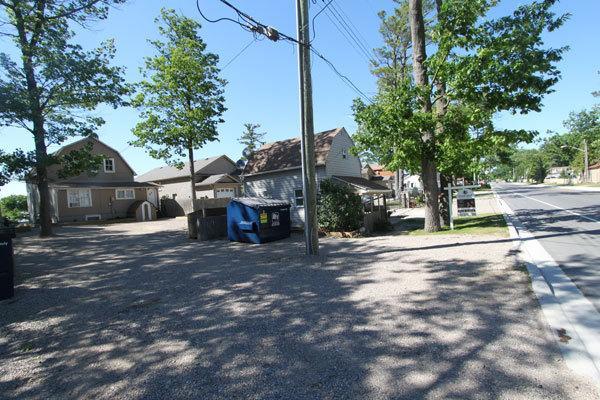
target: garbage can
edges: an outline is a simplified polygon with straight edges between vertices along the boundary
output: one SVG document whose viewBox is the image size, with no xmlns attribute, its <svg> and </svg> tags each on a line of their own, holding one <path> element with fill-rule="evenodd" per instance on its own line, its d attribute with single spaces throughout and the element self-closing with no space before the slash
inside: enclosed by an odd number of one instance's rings
<svg viewBox="0 0 600 400">
<path fill-rule="evenodd" d="M 285 201 L 272 199 L 253 197 L 245 198 L 233 198 L 229 203 L 227 209 L 227 225 L 228 239 L 231 241 L 237 241 L 258 244 L 278 240 L 289 237 L 291 229 L 290 218 L 290 203 Z"/>
<path fill-rule="evenodd" d="M 14 265 L 12 240 L 15 236 L 15 232 L 14 228 L 0 227 L 0 300 L 8 299 L 14 297 Z"/>
</svg>

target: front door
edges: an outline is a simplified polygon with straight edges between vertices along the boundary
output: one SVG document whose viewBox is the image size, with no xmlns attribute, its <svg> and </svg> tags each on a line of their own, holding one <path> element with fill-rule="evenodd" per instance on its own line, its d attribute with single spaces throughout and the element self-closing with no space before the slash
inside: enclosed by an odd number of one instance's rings
<svg viewBox="0 0 600 400">
<path fill-rule="evenodd" d="M 143 219 L 144 221 L 148 221 L 152 219 L 151 216 L 150 206 L 148 203 L 144 203 L 143 206 Z"/>
<path fill-rule="evenodd" d="M 154 188 L 148 188 L 147 191 L 147 200 L 151 203 L 156 207 L 158 208 L 157 196 L 156 189 Z"/>
</svg>

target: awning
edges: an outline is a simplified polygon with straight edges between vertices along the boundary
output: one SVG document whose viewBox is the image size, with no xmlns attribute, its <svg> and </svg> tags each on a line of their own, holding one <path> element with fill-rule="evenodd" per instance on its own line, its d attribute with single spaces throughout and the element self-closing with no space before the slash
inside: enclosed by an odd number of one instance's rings
<svg viewBox="0 0 600 400">
<path fill-rule="evenodd" d="M 346 176 L 333 176 L 332 178 L 336 180 L 340 181 L 351 186 L 356 190 L 358 194 L 363 195 L 386 194 L 391 194 L 392 190 L 384 186 L 369 180 L 362 177 Z"/>
</svg>

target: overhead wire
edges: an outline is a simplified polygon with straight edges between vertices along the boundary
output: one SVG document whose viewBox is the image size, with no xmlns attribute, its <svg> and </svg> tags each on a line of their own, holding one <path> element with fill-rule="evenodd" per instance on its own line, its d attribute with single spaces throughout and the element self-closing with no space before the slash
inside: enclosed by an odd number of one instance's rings
<svg viewBox="0 0 600 400">
<path fill-rule="evenodd" d="M 257 41 L 257 37 L 253 37 L 252 41 L 248 43 L 235 55 L 221 68 L 221 71 L 225 70 L 228 66 L 232 63 L 241 55 L 253 44 Z"/>
<path fill-rule="evenodd" d="M 372 59 L 372 55 L 370 51 L 365 46 L 354 32 L 348 23 L 335 7 L 335 3 L 326 11 L 331 16 L 330 20 L 335 19 L 349 38 L 349 42 L 352 46 L 365 56 L 366 60 L 370 63 Z M 341 30 L 337 26 L 336 24 L 336 29 Z M 339 32 L 342 33 L 342 31 Z"/>
<path fill-rule="evenodd" d="M 235 11 L 239 18 L 240 18 L 246 23 L 225 17 L 212 20 L 206 17 L 202 12 L 200 7 L 199 0 L 196 0 L 196 6 L 202 18 L 209 22 L 214 23 L 222 21 L 228 21 L 236 23 L 246 30 L 250 30 L 254 34 L 265 34 L 270 27 L 262 23 L 236 7 L 226 0 L 219 0 L 224 4 Z M 334 64 L 312 45 L 312 39 L 307 43 L 303 43 L 292 37 L 277 30 L 277 39 L 269 38 L 275 41 L 281 39 L 303 46 L 307 46 L 312 53 L 325 62 L 336 75 L 349 87 L 366 100 L 372 103 L 372 99 L 364 93 L 361 89 L 356 86 L 352 80 L 340 72 Z M 333 24 L 333 20 L 329 16 L 328 10 L 333 0 L 330 0 L 313 18 L 313 24 L 316 17 L 324 11 Z M 243 53 L 250 45 L 256 41 L 256 37 L 254 40 L 248 44 L 222 68 L 227 66 Z M 367 60 L 370 61 L 370 58 L 367 53 Z"/>
</svg>

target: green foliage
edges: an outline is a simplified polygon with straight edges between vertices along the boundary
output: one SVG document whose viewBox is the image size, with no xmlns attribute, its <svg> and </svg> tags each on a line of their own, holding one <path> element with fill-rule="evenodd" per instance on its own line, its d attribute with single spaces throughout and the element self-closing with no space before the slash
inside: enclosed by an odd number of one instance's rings
<svg viewBox="0 0 600 400">
<path fill-rule="evenodd" d="M 540 177 L 544 166 L 546 168 L 557 166 L 569 166 L 574 171 L 581 173 L 584 169 L 584 140 L 588 143 L 589 161 L 590 165 L 600 161 L 600 105 L 595 105 L 589 110 L 584 110 L 576 113 L 572 112 L 563 124 L 569 131 L 561 134 L 555 133 L 545 138 L 536 150 L 514 150 L 507 159 L 497 160 L 494 177 L 502 179 L 511 179 L 515 178 L 532 179 L 536 181 L 541 181 Z M 566 178 L 568 176 L 560 176 Z"/>
<path fill-rule="evenodd" d="M 319 227 L 324 230 L 329 232 L 334 231 L 353 231 L 359 229 L 363 221 L 363 207 L 361 197 L 353 193 L 347 186 L 335 183 L 331 179 L 327 179 L 320 182 L 320 201 L 318 207 L 318 219 Z"/>
<path fill-rule="evenodd" d="M 164 39 L 150 42 L 156 51 L 156 56 L 145 58 L 145 67 L 142 72 L 145 79 L 140 84 L 133 105 L 141 110 L 141 120 L 132 131 L 137 138 L 132 144 L 146 148 L 151 156 L 172 163 L 174 158 L 187 155 L 189 150 L 198 149 L 210 142 L 218 140 L 217 125 L 223 122 L 222 115 L 226 109 L 224 105 L 223 88 L 226 82 L 218 76 L 219 72 L 217 65 L 219 59 L 217 55 L 206 51 L 206 45 L 198 33 L 201 26 L 195 20 L 178 15 L 172 10 L 162 9 L 160 18 L 155 19 L 159 26 L 159 32 Z"/>
<path fill-rule="evenodd" d="M 5 183 L 9 178 L 22 177 L 25 172 L 40 163 L 47 165 L 62 162 L 59 158 L 45 157 L 45 146 L 52 144 L 60 144 L 74 136 L 94 136 L 97 129 L 105 120 L 90 113 L 100 104 L 106 104 L 116 107 L 123 104 L 122 97 L 130 92 L 124 81 L 124 68 L 109 65 L 115 54 L 114 42 L 110 40 L 103 42 L 99 48 L 87 51 L 72 42 L 75 35 L 70 27 L 73 22 L 85 26 L 92 20 L 106 19 L 110 5 L 124 2 L 124 0 L 108 0 L 92 2 L 83 0 L 29 0 L 25 1 L 0 2 L 0 9 L 7 18 L 2 27 L 5 35 L 11 38 L 14 46 L 9 53 L 0 52 L 0 126 L 14 126 L 34 135 L 38 141 L 36 152 L 26 152 L 20 149 L 12 153 L 0 155 L 3 171 L 0 183 Z M 69 172 L 77 174 L 83 172 L 70 167 Z M 84 159 L 89 156 L 80 152 L 80 158 Z M 8 54 L 18 54 L 14 58 Z"/>
<path fill-rule="evenodd" d="M 24 195 L 9 195 L 11 196 L 4 197 L 0 199 L 0 215 L 9 219 L 13 221 L 17 221 L 21 219 L 27 218 L 28 214 L 27 197 Z"/>
<path fill-rule="evenodd" d="M 245 123 L 244 126 L 245 130 L 242 135 L 238 140 L 239 143 L 244 145 L 246 150 L 247 149 L 252 153 L 258 148 L 266 142 L 263 139 L 267 132 L 259 132 L 260 124 L 249 123 Z M 248 158 L 242 155 L 242 159 L 246 159 Z"/>
<path fill-rule="evenodd" d="M 354 109 L 355 119 L 361 128 L 354 138 L 357 152 L 371 151 L 389 168 L 418 170 L 424 158 L 433 157 L 443 174 L 460 176 L 481 171 L 480 159 L 504 151 L 519 142 L 531 142 L 537 133 L 523 130 L 497 130 L 492 123 L 494 115 L 501 111 L 525 113 L 539 110 L 543 96 L 552 92 L 552 86 L 560 76 L 556 66 L 565 49 L 545 49 L 541 34 L 558 28 L 567 16 L 555 16 L 551 10 L 554 0 L 533 1 L 519 7 L 510 15 L 495 19 L 488 17 L 488 12 L 497 2 L 493 0 L 485 1 L 444 0 L 435 24 L 429 29 L 434 51 L 427 60 L 429 80 L 434 85 L 418 89 L 409 79 L 394 87 L 383 85 L 373 104 L 366 104 L 360 99 L 355 100 Z M 423 112 L 420 98 L 428 98 L 436 107 L 430 112 Z M 420 132 L 436 132 L 434 141 L 423 141 Z"/>
</svg>

